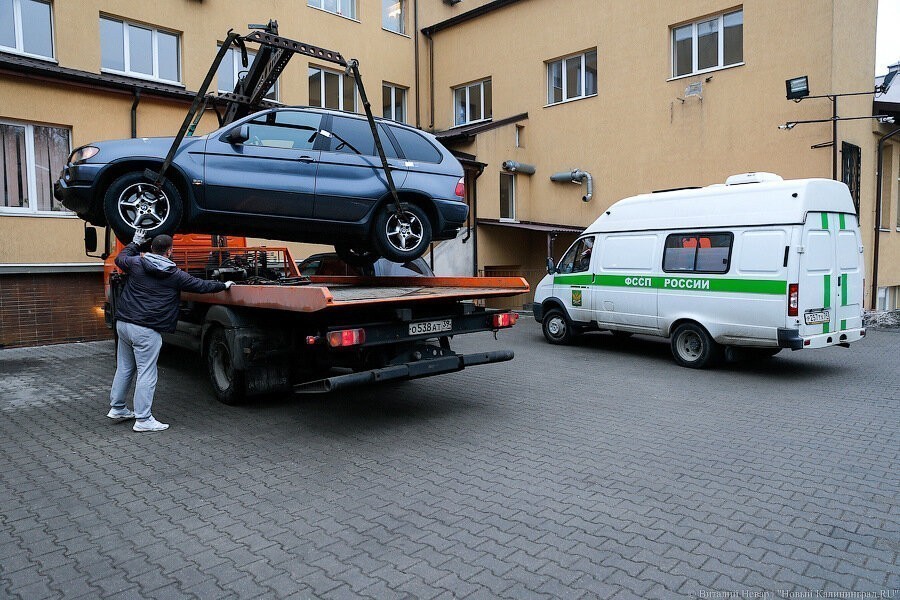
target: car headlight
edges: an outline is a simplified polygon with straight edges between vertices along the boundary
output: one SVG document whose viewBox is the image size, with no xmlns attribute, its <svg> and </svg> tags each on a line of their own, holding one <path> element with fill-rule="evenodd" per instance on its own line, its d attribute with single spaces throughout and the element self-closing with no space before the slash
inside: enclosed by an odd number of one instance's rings
<svg viewBox="0 0 900 600">
<path fill-rule="evenodd" d="M 99 148 L 92 146 L 84 146 L 73 151 L 70 156 L 68 162 L 71 164 L 76 164 L 87 160 L 93 157 L 99 153 Z"/>
</svg>

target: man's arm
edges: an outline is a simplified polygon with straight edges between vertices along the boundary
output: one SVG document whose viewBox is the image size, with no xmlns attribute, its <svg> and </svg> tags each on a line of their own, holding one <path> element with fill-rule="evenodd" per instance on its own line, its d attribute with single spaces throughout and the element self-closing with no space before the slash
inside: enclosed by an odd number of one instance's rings
<svg viewBox="0 0 900 600">
<path fill-rule="evenodd" d="M 135 230 L 133 241 L 124 248 L 117 256 L 114 263 L 124 272 L 129 272 L 134 265 L 140 260 L 140 246 L 146 242 L 146 232 L 139 228 Z"/>
<path fill-rule="evenodd" d="M 197 293 L 213 293 L 222 291 L 227 288 L 226 284 L 221 282 L 201 279 L 179 270 L 176 276 L 179 290 L 182 291 Z"/>
</svg>

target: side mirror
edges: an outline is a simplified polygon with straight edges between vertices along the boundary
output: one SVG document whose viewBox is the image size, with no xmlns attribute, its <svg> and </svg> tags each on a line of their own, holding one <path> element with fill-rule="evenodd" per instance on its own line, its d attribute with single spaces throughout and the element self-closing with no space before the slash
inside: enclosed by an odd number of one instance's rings
<svg viewBox="0 0 900 600">
<path fill-rule="evenodd" d="M 89 256 L 93 253 L 97 251 L 98 243 L 98 238 L 96 228 L 85 225 L 84 230 L 84 240 L 85 254 Z"/>
<path fill-rule="evenodd" d="M 249 130 L 249 126 L 245 124 L 232 130 L 225 136 L 225 140 L 229 143 L 233 145 L 241 144 L 247 141 L 250 137 Z"/>
<path fill-rule="evenodd" d="M 552 274 L 556 272 L 556 270 L 554 262 L 552 257 L 547 257 L 547 261 L 546 265 L 548 274 Z"/>
</svg>

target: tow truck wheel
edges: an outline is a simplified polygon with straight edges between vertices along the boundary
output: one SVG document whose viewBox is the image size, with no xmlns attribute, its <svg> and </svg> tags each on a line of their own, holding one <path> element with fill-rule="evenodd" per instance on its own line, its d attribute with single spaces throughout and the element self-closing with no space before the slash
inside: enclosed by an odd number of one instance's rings
<svg viewBox="0 0 900 600">
<path fill-rule="evenodd" d="M 148 233 L 148 239 L 161 234 L 173 235 L 181 220 L 183 211 L 182 199 L 178 190 L 171 181 L 165 180 L 159 190 L 145 178 L 142 172 L 127 172 L 116 178 L 108 188 L 104 196 L 104 213 L 107 221 L 119 239 L 127 243 L 133 238 L 135 229 L 142 228 Z"/>
<path fill-rule="evenodd" d="M 545 314 L 542 323 L 542 328 L 544 336 L 549 343 L 557 345 L 567 344 L 571 342 L 574 336 L 573 326 L 562 311 L 558 309 L 552 309 Z"/>
<path fill-rule="evenodd" d="M 716 343 L 703 327 L 694 323 L 683 323 L 676 328 L 671 339 L 671 345 L 672 353 L 677 363 L 683 366 L 691 368 L 702 368 L 710 366 L 718 360 L 723 353 L 722 347 Z"/>
<path fill-rule="evenodd" d="M 231 350 L 224 330 L 220 327 L 216 327 L 211 331 L 206 353 L 209 378 L 218 400 L 227 405 L 233 405 L 240 404 L 244 399 L 244 372 L 234 368 Z"/>
<path fill-rule="evenodd" d="M 428 247 L 432 240 L 432 228 L 429 219 L 424 210 L 414 204 L 406 204 L 403 215 L 397 215 L 392 202 L 383 207 L 375 221 L 373 241 L 376 249 L 380 255 L 392 262 L 403 263 L 411 261 L 423 255 Z"/>
</svg>

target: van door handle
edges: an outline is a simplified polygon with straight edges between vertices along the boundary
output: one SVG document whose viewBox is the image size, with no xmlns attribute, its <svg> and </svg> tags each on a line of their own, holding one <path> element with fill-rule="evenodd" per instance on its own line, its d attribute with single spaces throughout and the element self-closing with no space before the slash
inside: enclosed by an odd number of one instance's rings
<svg viewBox="0 0 900 600">
<path fill-rule="evenodd" d="M 302 156 L 297 159 L 300 163 L 301 162 L 309 164 L 310 163 L 315 162 L 312 156 Z"/>
</svg>

